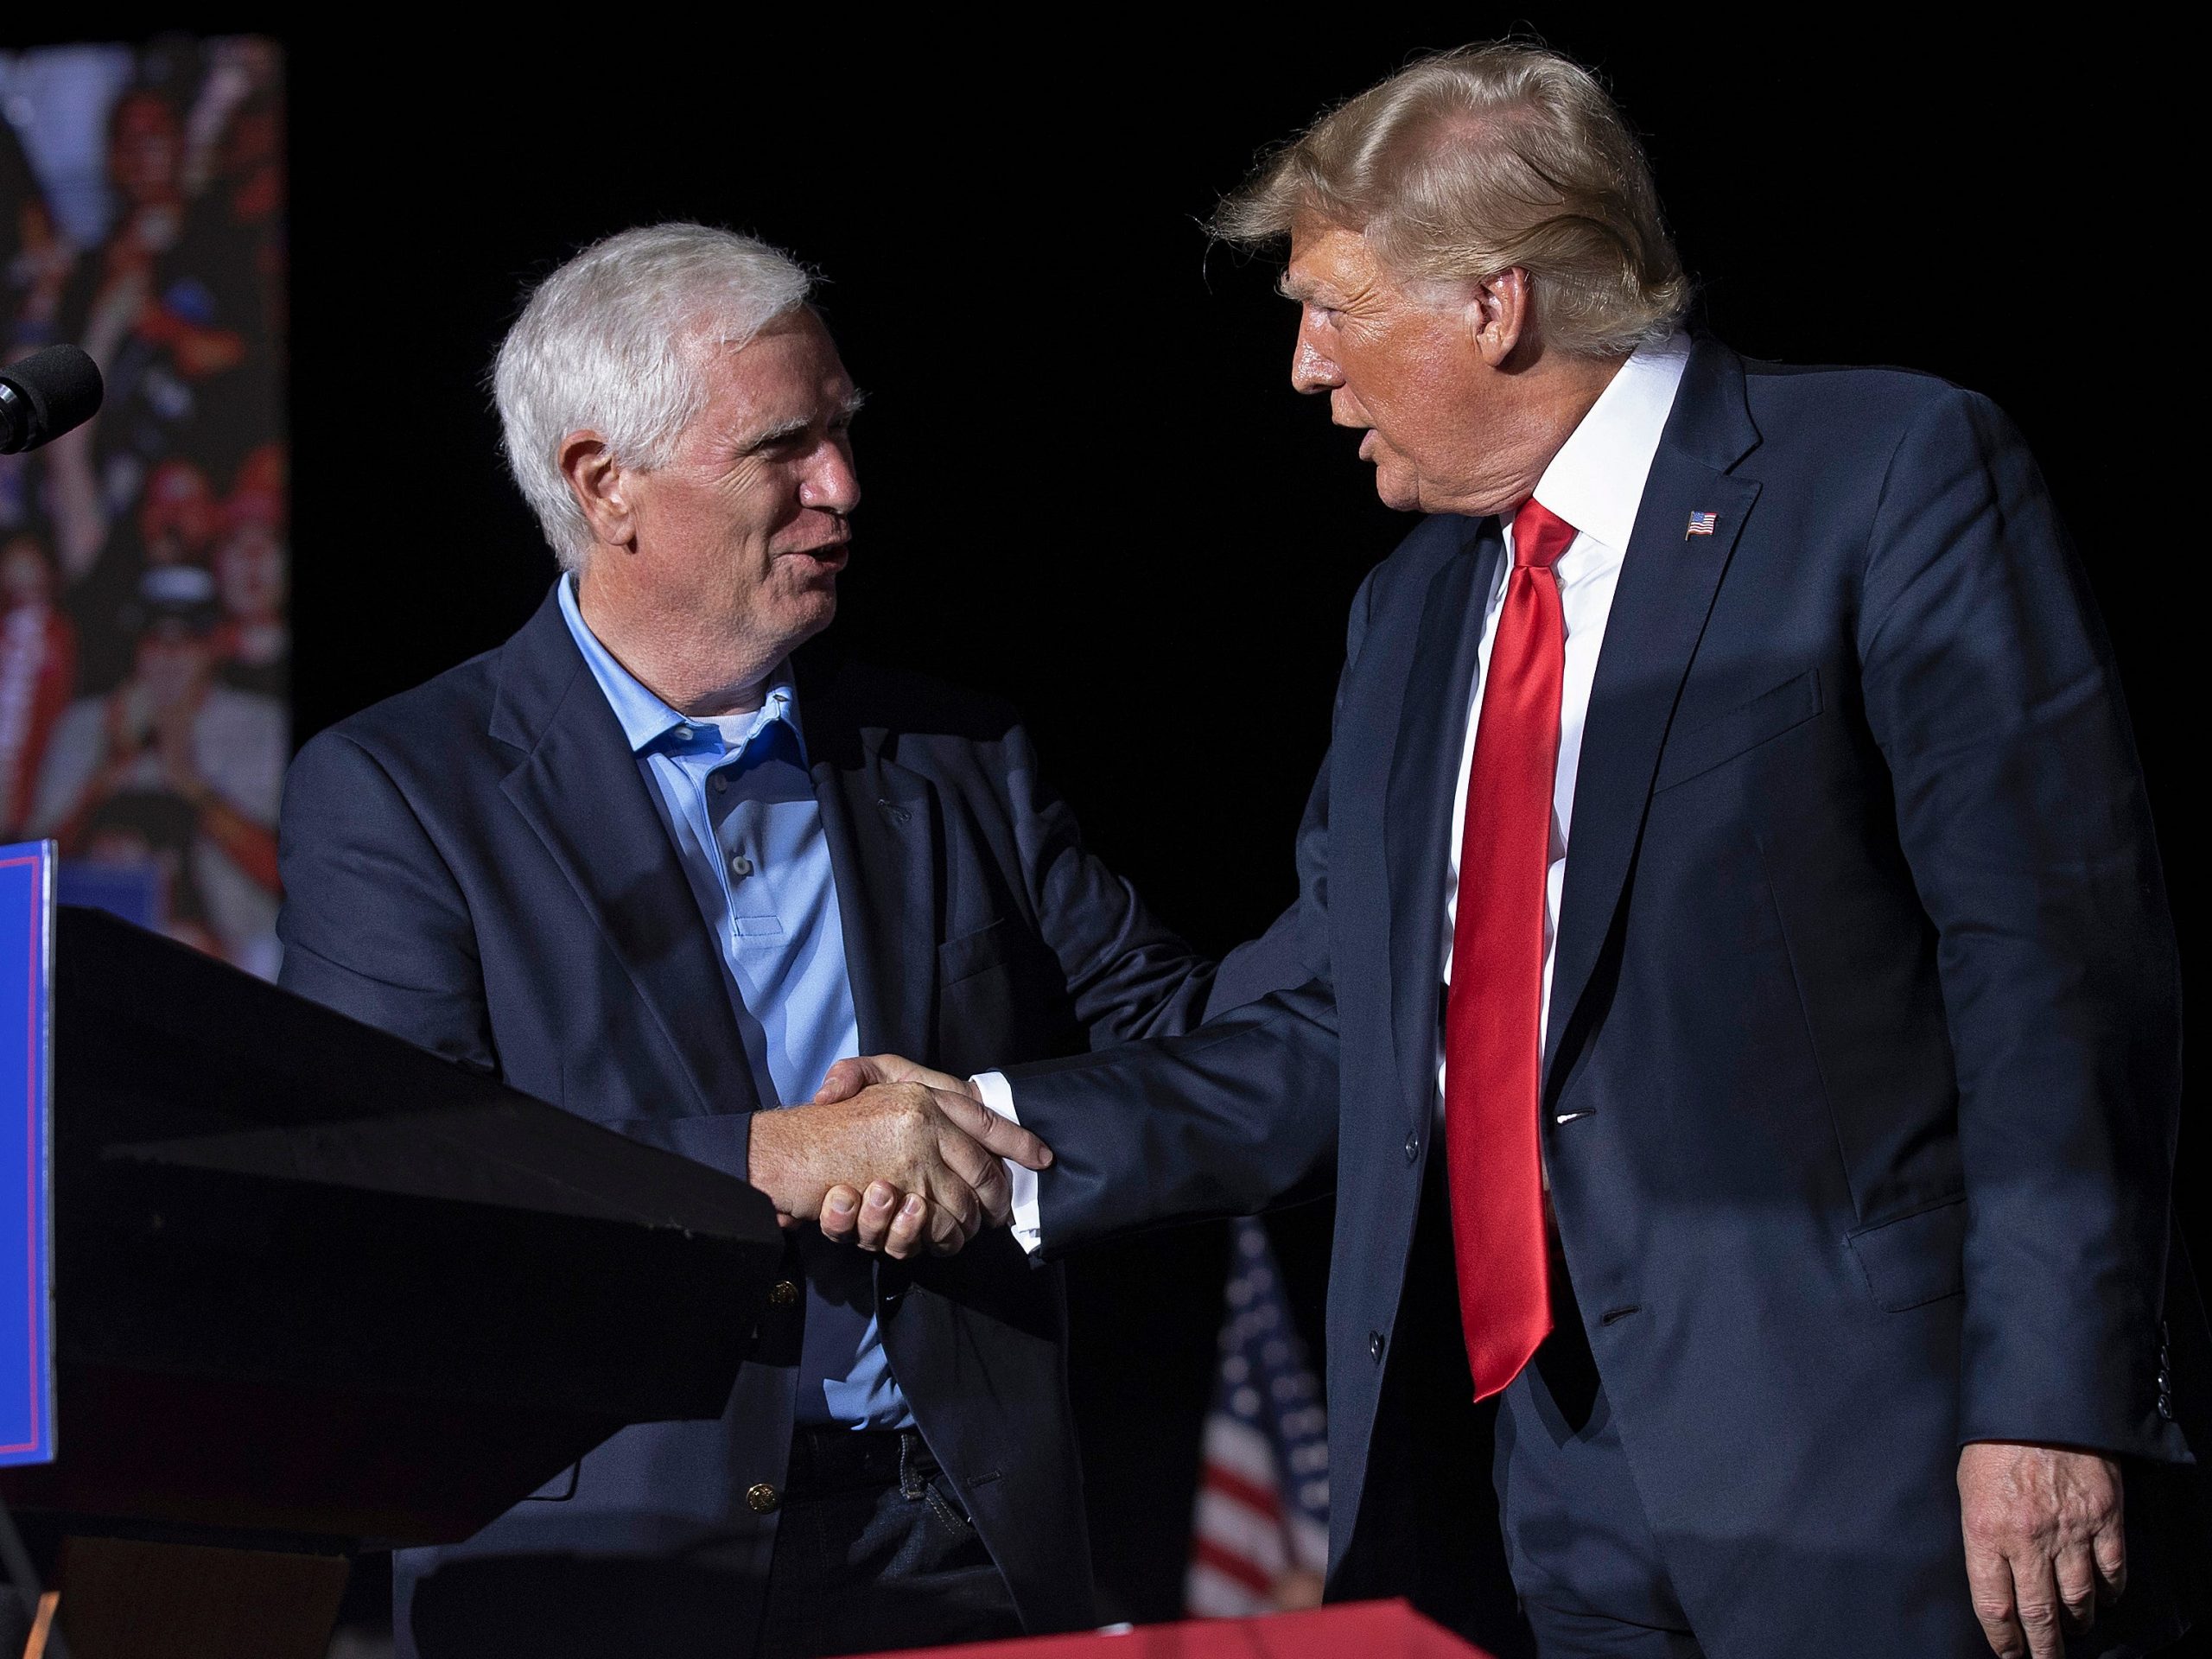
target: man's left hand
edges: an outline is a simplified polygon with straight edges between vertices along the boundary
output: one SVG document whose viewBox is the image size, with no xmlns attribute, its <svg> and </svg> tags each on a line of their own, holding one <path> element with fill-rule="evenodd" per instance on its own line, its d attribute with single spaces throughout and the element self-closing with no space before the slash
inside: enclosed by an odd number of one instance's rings
<svg viewBox="0 0 2212 1659">
<path fill-rule="evenodd" d="M 1967 1575 L 1975 1611 L 1994 1652 L 2003 1659 L 2062 1659 L 2067 1636 L 2092 1624 L 2099 1599 L 2116 1599 L 2126 1588 L 2126 1561 L 2122 1480 L 2117 1463 L 2096 1452 L 2012 1442 L 1971 1442 L 1961 1450 L 1958 1469 Z"/>
</svg>

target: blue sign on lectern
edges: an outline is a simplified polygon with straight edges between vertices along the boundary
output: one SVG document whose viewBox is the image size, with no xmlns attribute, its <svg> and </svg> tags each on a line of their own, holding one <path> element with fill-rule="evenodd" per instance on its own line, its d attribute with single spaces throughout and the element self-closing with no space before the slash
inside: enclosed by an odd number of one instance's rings
<svg viewBox="0 0 2212 1659">
<path fill-rule="evenodd" d="M 48 1005 L 54 935 L 54 843 L 49 841 L 0 847 L 0 1466 L 48 1462 L 54 1457 L 50 1204 L 50 1027 Z"/>
</svg>

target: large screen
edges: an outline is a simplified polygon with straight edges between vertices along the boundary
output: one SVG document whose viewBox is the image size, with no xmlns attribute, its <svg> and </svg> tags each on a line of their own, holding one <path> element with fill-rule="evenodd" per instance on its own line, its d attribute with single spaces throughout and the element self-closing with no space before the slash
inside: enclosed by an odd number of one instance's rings
<svg viewBox="0 0 2212 1659">
<path fill-rule="evenodd" d="M 288 509 L 283 407 L 284 199 L 282 54 L 268 40 L 164 38 L 145 45 L 86 44 L 0 54 L 0 361 L 60 340 L 80 345 L 100 365 L 107 396 L 95 421 L 31 455 L 0 456 L 0 841 L 51 836 L 60 847 L 60 899 L 99 904 L 257 972 L 274 973 L 277 889 L 275 826 L 289 745 Z"/>
</svg>

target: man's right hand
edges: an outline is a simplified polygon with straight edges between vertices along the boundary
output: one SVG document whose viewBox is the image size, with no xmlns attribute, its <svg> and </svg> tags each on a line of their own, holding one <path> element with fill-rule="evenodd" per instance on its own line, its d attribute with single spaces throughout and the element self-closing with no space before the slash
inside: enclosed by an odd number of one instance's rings
<svg viewBox="0 0 2212 1659">
<path fill-rule="evenodd" d="M 826 1196 L 818 1220 L 825 1238 L 851 1242 L 865 1251 L 903 1255 L 927 1211 L 925 1201 L 918 1211 L 912 1196 L 880 1180 L 872 1184 L 864 1196 L 848 1186 L 833 1186 Z M 843 1101 L 872 1086 L 896 1084 L 920 1084 L 941 1099 L 957 1101 L 956 1111 L 984 1105 L 969 1081 L 932 1070 L 896 1054 L 846 1058 L 833 1064 L 814 1098 L 817 1103 Z"/>
<path fill-rule="evenodd" d="M 918 1080 L 872 1082 L 839 1098 L 753 1115 L 749 1141 L 750 1179 L 785 1217 L 805 1221 L 836 1213 L 830 1201 L 851 1202 L 866 1188 L 871 1197 L 889 1196 L 899 1208 L 886 1225 L 879 1216 L 886 1253 L 903 1258 L 926 1245 L 938 1254 L 953 1254 L 988 1222 L 1002 1224 L 1010 1217 L 1010 1187 L 1002 1159 L 1039 1170 L 1051 1162 L 1051 1152 L 1033 1135 L 975 1101 L 962 1084 L 950 1090 Z"/>
</svg>

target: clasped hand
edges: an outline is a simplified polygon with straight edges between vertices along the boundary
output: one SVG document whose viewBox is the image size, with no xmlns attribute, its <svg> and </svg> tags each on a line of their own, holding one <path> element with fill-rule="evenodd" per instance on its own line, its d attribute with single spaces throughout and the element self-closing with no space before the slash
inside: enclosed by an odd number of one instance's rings
<svg viewBox="0 0 2212 1659">
<path fill-rule="evenodd" d="M 1003 1224 L 1010 1218 L 1012 1189 L 1003 1160 L 1038 1171 L 1050 1165 L 1052 1154 L 1038 1137 L 985 1107 L 964 1081 L 890 1055 L 842 1060 L 833 1066 L 811 1103 L 791 1109 L 754 1114 L 750 1132 L 751 1183 L 772 1198 L 785 1226 L 817 1219 L 825 1236 L 902 1259 L 926 1249 L 940 1255 L 956 1253 L 987 1224 Z"/>
</svg>

